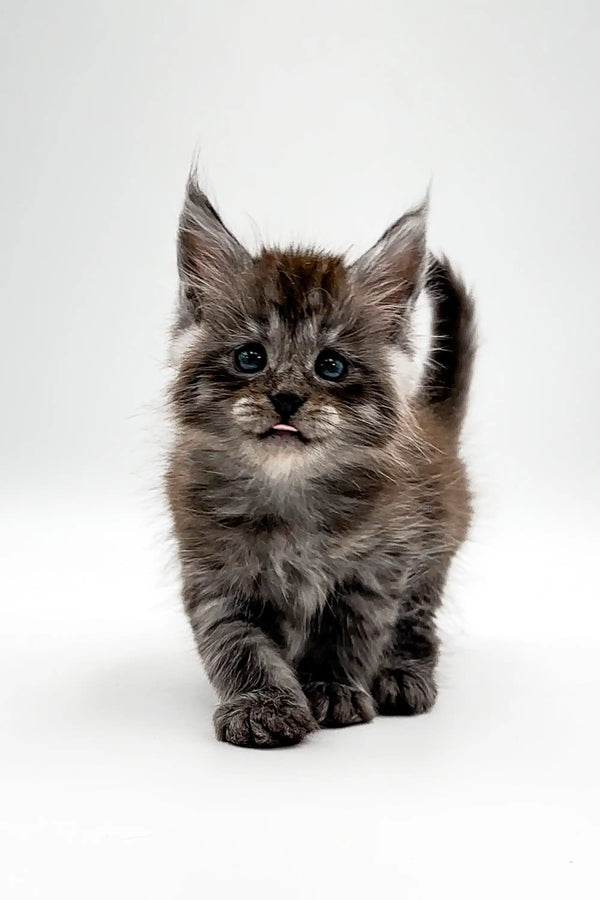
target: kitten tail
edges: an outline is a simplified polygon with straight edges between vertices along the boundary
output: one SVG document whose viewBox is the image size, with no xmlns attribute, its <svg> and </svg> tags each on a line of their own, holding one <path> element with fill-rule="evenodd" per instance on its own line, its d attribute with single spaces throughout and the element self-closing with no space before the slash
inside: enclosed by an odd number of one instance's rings
<svg viewBox="0 0 600 900">
<path fill-rule="evenodd" d="M 433 320 L 432 327 L 433 339 L 424 386 L 425 395 L 438 413 L 457 429 L 462 423 L 466 410 L 473 365 L 476 351 L 474 302 L 470 293 L 445 257 L 437 258 L 431 255 L 426 278 L 426 286 L 433 303 Z"/>
</svg>

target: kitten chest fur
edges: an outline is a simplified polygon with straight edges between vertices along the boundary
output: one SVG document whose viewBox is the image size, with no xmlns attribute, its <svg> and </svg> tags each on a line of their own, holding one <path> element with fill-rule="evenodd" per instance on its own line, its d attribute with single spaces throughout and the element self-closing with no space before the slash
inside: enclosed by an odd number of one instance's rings
<svg viewBox="0 0 600 900">
<path fill-rule="evenodd" d="M 376 479 L 364 469 L 339 474 L 332 480 L 303 481 L 298 489 L 245 475 L 230 478 L 215 475 L 212 463 L 193 453 L 194 466 L 173 469 L 171 489 L 181 497 L 174 508 L 195 509 L 194 517 L 182 516 L 183 560 L 195 605 L 201 596 L 235 597 L 238 610 L 248 609 L 262 621 L 266 631 L 275 636 L 285 659 L 293 664 L 301 657 L 310 634 L 318 630 L 326 606 L 336 603 L 336 592 L 345 585 L 360 583 L 364 589 L 369 614 L 375 620 L 398 616 L 397 595 L 413 578 L 424 556 L 424 546 L 428 546 L 428 563 L 447 552 L 448 535 L 440 521 L 439 530 L 423 514 L 439 496 L 438 487 L 431 495 L 422 476 L 410 481 L 393 469 Z"/>
</svg>

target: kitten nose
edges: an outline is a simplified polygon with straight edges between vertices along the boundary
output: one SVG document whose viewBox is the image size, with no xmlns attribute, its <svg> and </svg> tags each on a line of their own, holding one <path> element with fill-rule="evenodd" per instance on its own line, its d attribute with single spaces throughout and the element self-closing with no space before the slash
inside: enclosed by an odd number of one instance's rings
<svg viewBox="0 0 600 900">
<path fill-rule="evenodd" d="M 306 400 L 297 394 L 287 393 L 277 393 L 269 396 L 276 411 L 285 422 L 292 417 Z"/>
</svg>

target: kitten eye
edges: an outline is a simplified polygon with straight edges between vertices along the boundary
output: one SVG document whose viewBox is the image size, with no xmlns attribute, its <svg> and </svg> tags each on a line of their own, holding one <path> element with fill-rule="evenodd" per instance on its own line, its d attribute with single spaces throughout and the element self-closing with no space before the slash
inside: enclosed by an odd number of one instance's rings
<svg viewBox="0 0 600 900">
<path fill-rule="evenodd" d="M 261 371 L 265 368 L 267 361 L 267 354 L 265 349 L 260 343 L 248 343 L 237 349 L 234 355 L 235 363 L 238 370 L 246 374 L 252 374 Z"/>
<path fill-rule="evenodd" d="M 320 352 L 315 363 L 315 370 L 318 376 L 325 380 L 334 381 L 339 381 L 343 379 L 347 373 L 348 368 L 348 364 L 344 357 L 334 350 L 327 349 Z"/>
</svg>

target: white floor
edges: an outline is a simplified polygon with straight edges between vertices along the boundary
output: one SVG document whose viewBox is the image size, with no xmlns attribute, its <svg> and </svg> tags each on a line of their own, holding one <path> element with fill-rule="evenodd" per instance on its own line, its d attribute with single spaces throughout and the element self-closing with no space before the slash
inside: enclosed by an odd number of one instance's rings
<svg viewBox="0 0 600 900">
<path fill-rule="evenodd" d="M 439 898 L 595 898 L 600 896 L 598 868 L 600 727 L 598 717 L 600 643 L 589 640 L 510 640 L 463 636 L 452 638 L 442 665 L 442 693 L 434 713 L 417 719 L 377 719 L 372 725 L 317 734 L 300 747 L 277 751 L 247 751 L 216 743 L 210 725 L 214 699 L 202 673 L 168 578 L 157 578 L 152 551 L 140 546 L 135 525 L 108 517 L 91 527 L 66 511 L 62 516 L 15 516 L 1 534 L 8 564 L 3 570 L 3 637 L 1 691 L 10 711 L 3 714 L 0 897 L 13 900 L 212 897 L 228 898 Z"/>
</svg>

